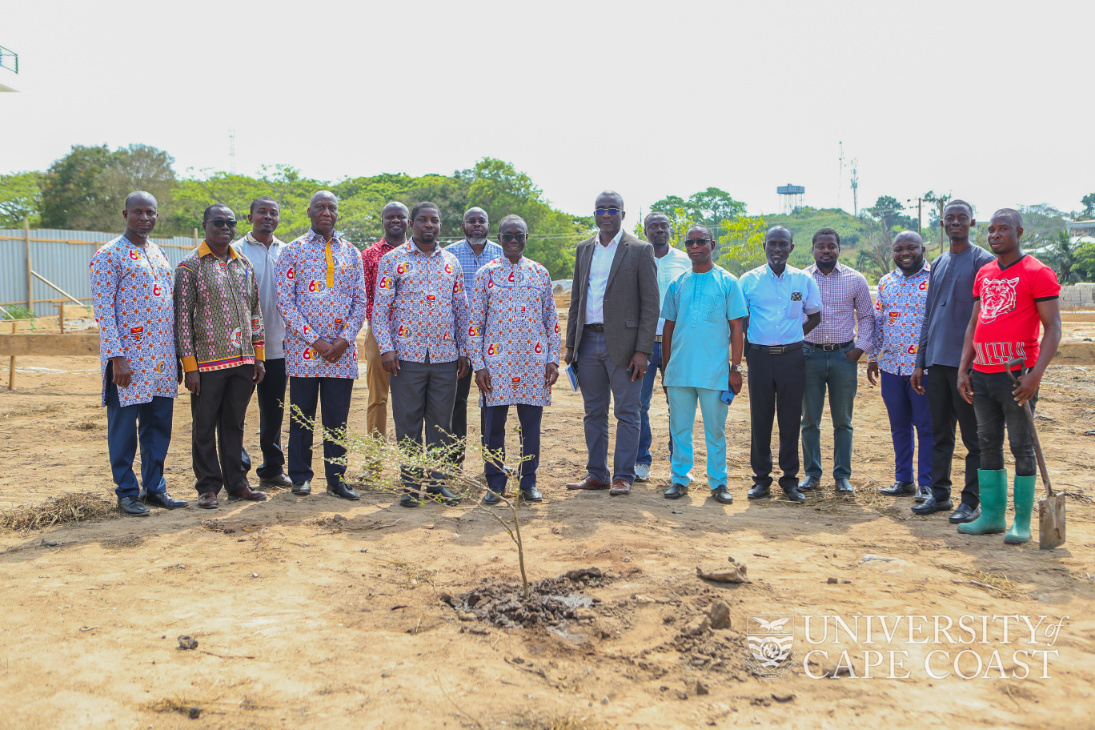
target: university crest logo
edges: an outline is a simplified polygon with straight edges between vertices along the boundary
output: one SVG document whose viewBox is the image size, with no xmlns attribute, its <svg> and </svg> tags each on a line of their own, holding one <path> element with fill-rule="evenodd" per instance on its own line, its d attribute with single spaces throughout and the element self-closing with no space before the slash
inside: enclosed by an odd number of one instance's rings
<svg viewBox="0 0 1095 730">
<path fill-rule="evenodd" d="M 750 615 L 747 620 L 747 638 L 746 665 L 756 676 L 768 678 L 782 676 L 791 669 L 795 656 L 793 645 L 795 625 L 793 616 L 754 616 Z"/>
<path fill-rule="evenodd" d="M 992 322 L 997 318 L 1013 311 L 1016 305 L 1018 277 L 1009 279 L 986 279 L 983 284 L 981 294 L 981 306 L 979 320 L 984 323 Z"/>
</svg>

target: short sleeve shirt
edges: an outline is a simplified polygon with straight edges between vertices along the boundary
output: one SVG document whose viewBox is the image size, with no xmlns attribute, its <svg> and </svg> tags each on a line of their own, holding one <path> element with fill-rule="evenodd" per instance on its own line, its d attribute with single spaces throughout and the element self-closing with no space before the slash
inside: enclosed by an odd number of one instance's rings
<svg viewBox="0 0 1095 730">
<path fill-rule="evenodd" d="M 1033 366 L 1040 352 L 1039 334 L 1041 319 L 1037 309 L 1037 302 L 1059 298 L 1061 287 L 1053 270 L 1032 256 L 1026 255 L 1006 268 L 1001 268 L 998 261 L 987 264 L 978 271 L 972 293 L 980 302 L 980 310 L 973 337 L 975 356 L 973 369 L 985 373 L 1004 372 L 1007 362 L 1022 358 L 1025 367 Z"/>
<path fill-rule="evenodd" d="M 751 344 L 771 346 L 797 343 L 804 339 L 803 314 L 809 315 L 823 310 L 820 291 L 813 277 L 800 269 L 787 265 L 782 275 L 776 276 L 767 263 L 748 272 L 742 276 L 740 283 L 748 308 L 749 324 L 747 338 Z"/>
<path fill-rule="evenodd" d="M 665 256 L 655 259 L 657 269 L 660 298 L 660 306 L 664 304 L 670 286 L 674 280 L 692 268 L 691 260 L 685 252 L 670 246 Z M 659 318 L 656 334 L 663 335 L 664 318 Z"/>
<path fill-rule="evenodd" d="M 709 272 L 699 273 L 688 271 L 672 282 L 666 294 L 661 314 L 665 320 L 674 322 L 669 365 L 664 375 L 664 384 L 668 387 L 689 387 L 723 391 L 728 389 L 730 332 L 729 321 L 746 316 L 748 312 L 739 282 L 733 275 L 716 266 Z"/>
</svg>

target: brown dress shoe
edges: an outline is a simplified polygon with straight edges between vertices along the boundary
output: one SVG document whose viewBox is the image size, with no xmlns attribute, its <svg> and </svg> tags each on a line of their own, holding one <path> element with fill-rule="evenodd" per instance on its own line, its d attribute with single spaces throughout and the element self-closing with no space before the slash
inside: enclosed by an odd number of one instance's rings
<svg viewBox="0 0 1095 730">
<path fill-rule="evenodd" d="M 609 492 L 610 495 L 617 496 L 629 495 L 631 491 L 631 483 L 630 483 L 623 479 L 616 479 L 613 483 Z"/>
<path fill-rule="evenodd" d="M 600 482 L 592 477 L 587 475 L 584 479 L 578 482 L 565 484 L 568 490 L 601 490 L 609 488 L 609 484 Z"/>
<path fill-rule="evenodd" d="M 218 502 L 217 495 L 211 492 L 210 492 L 200 494 L 197 504 L 198 507 L 204 509 L 214 509 L 218 508 Z"/>
<path fill-rule="evenodd" d="M 267 494 L 264 492 L 251 489 L 249 486 L 244 486 L 241 490 L 234 493 L 229 494 L 228 501 L 242 500 L 255 501 L 262 501 L 267 499 Z"/>
</svg>

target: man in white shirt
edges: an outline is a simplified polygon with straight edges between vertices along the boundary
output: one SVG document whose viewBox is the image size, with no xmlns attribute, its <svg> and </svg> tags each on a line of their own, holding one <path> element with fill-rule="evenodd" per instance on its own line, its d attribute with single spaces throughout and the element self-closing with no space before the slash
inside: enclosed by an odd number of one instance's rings
<svg viewBox="0 0 1095 730">
<path fill-rule="evenodd" d="M 266 340 L 266 375 L 257 387 L 257 400 L 260 414 L 259 439 L 263 462 L 256 470 L 260 489 L 274 487 L 290 488 L 293 484 L 283 469 L 285 462 L 281 439 L 286 383 L 284 344 L 285 324 L 277 308 L 275 277 L 278 258 L 286 244 L 273 235 L 280 222 L 280 206 L 272 197 L 262 196 L 252 201 L 248 218 L 253 230 L 232 245 L 252 264 L 258 288 Z M 244 448 L 243 463 L 246 472 L 252 467 L 250 458 Z"/>
<path fill-rule="evenodd" d="M 693 269 L 688 254 L 670 245 L 671 227 L 667 214 L 655 211 L 648 214 L 644 221 L 644 233 L 648 241 L 653 247 L 657 271 L 660 296 L 660 305 L 664 305 L 665 297 L 671 283 L 682 274 Z M 643 380 L 640 396 L 640 431 L 635 470 L 635 481 L 645 481 L 649 479 L 652 462 L 651 446 L 653 439 L 649 416 L 649 411 L 657 373 L 661 368 L 663 380 L 665 376 L 662 353 L 662 337 L 665 320 L 659 317 L 649 368 Z M 669 451 L 672 456 L 672 439 L 669 439 Z"/>
</svg>

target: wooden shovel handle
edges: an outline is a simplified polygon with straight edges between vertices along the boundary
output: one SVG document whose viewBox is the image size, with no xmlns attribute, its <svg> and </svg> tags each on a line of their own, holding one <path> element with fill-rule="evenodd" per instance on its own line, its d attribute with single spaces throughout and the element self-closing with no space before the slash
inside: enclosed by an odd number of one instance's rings
<svg viewBox="0 0 1095 730">
<path fill-rule="evenodd" d="M 1040 473 L 1047 492 L 1047 496 L 1051 498 L 1055 496 L 1047 470 L 1034 420 L 1033 403 L 1028 401 L 1024 407 Z M 1020 358 L 1008 362 L 1005 366 L 1006 371 L 1012 382 L 1018 385 L 1018 380 L 1012 370 L 1013 366 L 1019 368 L 1021 375 L 1027 375 L 1027 369 L 1023 366 L 1024 361 Z"/>
</svg>

